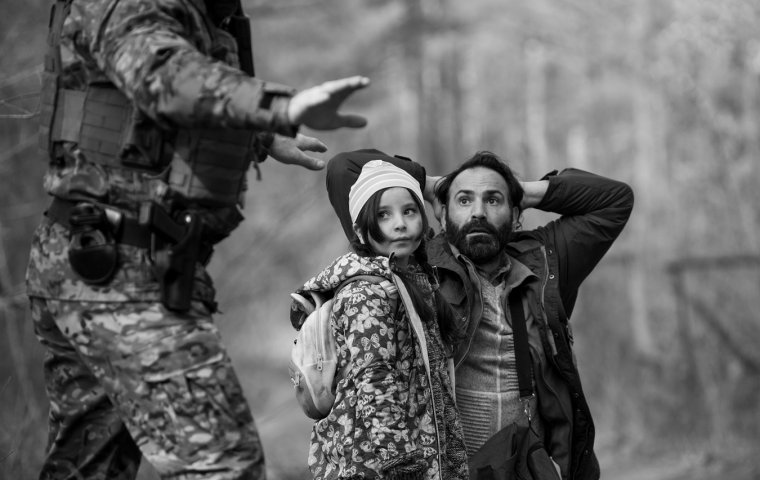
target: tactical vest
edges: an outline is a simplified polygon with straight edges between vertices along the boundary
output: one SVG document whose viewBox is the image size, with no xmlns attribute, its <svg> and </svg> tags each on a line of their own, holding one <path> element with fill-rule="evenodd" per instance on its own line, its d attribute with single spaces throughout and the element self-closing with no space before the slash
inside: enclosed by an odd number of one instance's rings
<svg viewBox="0 0 760 480">
<path fill-rule="evenodd" d="M 84 90 L 66 89 L 62 83 L 62 61 L 60 48 L 63 25 L 70 9 L 71 0 L 57 0 L 52 7 L 42 83 L 41 110 L 40 147 L 47 150 L 54 160 L 57 155 L 57 147 L 62 142 L 75 142 L 86 160 L 103 165 L 144 170 L 154 173 L 168 171 L 166 180 L 170 193 L 167 197 L 180 200 L 182 204 L 205 207 L 229 207 L 238 204 L 245 186 L 246 173 L 252 159 L 256 160 L 257 139 L 252 130 L 211 129 L 180 129 L 172 132 L 162 129 L 138 110 L 126 96 L 111 84 L 88 84 Z M 243 56 L 240 65 L 253 75 L 250 38 L 250 26 L 238 3 L 237 16 L 228 23 L 230 32 L 238 44 L 238 54 Z M 192 5 L 203 13 L 214 44 L 220 39 L 215 27 L 208 19 L 203 0 L 191 0 Z"/>
</svg>

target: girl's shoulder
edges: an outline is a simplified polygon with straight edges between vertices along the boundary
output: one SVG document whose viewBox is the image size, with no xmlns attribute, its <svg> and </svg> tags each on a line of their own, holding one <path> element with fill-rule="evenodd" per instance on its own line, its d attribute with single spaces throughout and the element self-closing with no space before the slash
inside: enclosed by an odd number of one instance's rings
<svg viewBox="0 0 760 480">
<path fill-rule="evenodd" d="M 397 296 L 397 288 L 391 279 L 387 277 L 379 275 L 359 275 L 349 278 L 345 281 L 336 292 L 336 301 L 347 303 L 360 303 L 373 300 L 387 300 L 393 297 Z"/>
<path fill-rule="evenodd" d="M 390 317 L 395 316 L 398 304 L 398 295 L 396 286 L 390 279 L 381 277 L 375 278 L 358 278 L 348 284 L 337 292 L 333 309 L 333 313 L 342 317 L 365 316 L 372 316 L 385 321 Z"/>
</svg>

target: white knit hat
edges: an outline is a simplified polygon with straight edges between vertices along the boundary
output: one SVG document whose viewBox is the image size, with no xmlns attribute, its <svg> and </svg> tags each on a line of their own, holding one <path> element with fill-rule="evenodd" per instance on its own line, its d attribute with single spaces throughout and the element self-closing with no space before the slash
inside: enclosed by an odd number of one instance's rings
<svg viewBox="0 0 760 480">
<path fill-rule="evenodd" d="M 388 162 L 380 160 L 371 160 L 364 165 L 359 176 L 350 189 L 348 202 L 351 220 L 355 223 L 363 207 L 373 194 L 386 188 L 401 187 L 411 190 L 417 197 L 421 205 L 424 205 L 423 195 L 418 181 L 408 173 Z"/>
</svg>

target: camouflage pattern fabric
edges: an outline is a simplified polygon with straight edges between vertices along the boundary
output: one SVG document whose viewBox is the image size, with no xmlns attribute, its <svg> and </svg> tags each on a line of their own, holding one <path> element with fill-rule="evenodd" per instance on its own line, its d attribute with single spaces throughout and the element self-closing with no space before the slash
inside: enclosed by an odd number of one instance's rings
<svg viewBox="0 0 760 480">
<path fill-rule="evenodd" d="M 72 270 L 68 258 L 71 240 L 69 231 L 60 224 L 44 218 L 33 236 L 29 262 L 26 275 L 27 295 L 36 297 L 72 301 L 130 302 L 135 301 L 160 301 L 160 291 L 147 250 L 127 245 L 119 245 L 119 267 L 113 279 L 105 285 L 91 285 L 86 283 Z M 196 269 L 193 298 L 206 303 L 212 308 L 215 293 L 210 276 L 202 266 L 198 265 Z"/>
<path fill-rule="evenodd" d="M 47 350 L 45 372 L 50 403 L 50 446 L 41 479 L 134 479 L 142 453 L 165 479 L 241 479 L 264 478 L 263 452 L 252 417 L 215 325 L 211 321 L 208 309 L 199 302 L 187 313 L 178 315 L 155 303 L 113 303 L 56 301 L 32 297 L 31 304 L 36 333 Z"/>
<path fill-rule="evenodd" d="M 89 83 L 112 83 L 132 100 L 137 108 L 166 129 L 206 127 L 222 127 L 268 131 L 283 129 L 284 134 L 291 132 L 286 112 L 287 102 L 295 91 L 289 87 L 253 78 L 240 71 L 235 43 L 228 34 L 215 28 L 200 7 L 205 3 L 201 0 L 73 0 L 63 31 L 63 44 L 74 53 L 74 61 L 82 65 Z"/>
<path fill-rule="evenodd" d="M 71 269 L 68 261 L 69 231 L 61 225 L 44 218 L 34 238 L 26 280 L 38 335 L 47 350 L 46 379 L 51 406 L 49 446 L 42 478 L 133 479 L 142 454 L 167 478 L 212 479 L 265 478 L 263 455 L 255 426 L 237 379 L 211 319 L 215 289 L 203 266 L 196 266 L 193 309 L 179 316 L 161 306 L 159 286 L 146 250 L 119 244 L 119 268 L 112 280 L 101 286 L 86 285 Z M 73 0 L 63 28 L 64 68 L 59 81 L 67 89 L 86 90 L 88 84 L 120 89 L 139 111 L 138 123 L 153 123 L 171 135 L 181 128 L 228 128 L 295 135 L 286 111 L 293 89 L 255 79 L 239 70 L 235 41 L 226 33 L 214 27 L 201 0 Z M 126 216 L 135 218 L 140 204 L 152 200 L 163 201 L 167 191 L 166 172 L 145 171 L 91 162 L 74 141 L 55 144 L 44 180 L 45 190 L 52 196 L 75 201 L 88 200 L 117 208 Z M 215 241 L 229 233 L 243 218 L 236 206 L 200 211 L 207 230 L 218 234 Z M 124 151 L 122 160 L 129 165 L 135 152 Z"/>
<path fill-rule="evenodd" d="M 272 132 L 292 136 L 294 131 L 287 118 L 287 103 L 296 90 L 286 86 L 250 77 L 239 69 L 236 42 L 227 32 L 214 27 L 202 10 L 203 0 L 73 0 L 64 25 L 61 42 L 65 55 L 61 84 L 72 90 L 85 90 L 88 85 L 115 86 L 130 100 L 139 112 L 138 123 L 156 126 L 172 134 L 180 128 L 205 129 L 230 128 L 263 133 Z M 62 142 L 54 151 L 56 159 L 45 174 L 44 185 L 48 194 L 67 199 L 91 198 L 136 215 L 140 204 L 150 200 L 163 200 L 167 194 L 166 175 L 92 163 L 73 142 Z M 228 232 L 243 219 L 236 208 L 225 207 L 203 211 L 205 221 L 213 231 Z M 141 163 L 139 151 L 125 151 L 123 160 L 128 163 Z M 266 152 L 259 145 L 256 149 L 262 162 Z"/>
</svg>

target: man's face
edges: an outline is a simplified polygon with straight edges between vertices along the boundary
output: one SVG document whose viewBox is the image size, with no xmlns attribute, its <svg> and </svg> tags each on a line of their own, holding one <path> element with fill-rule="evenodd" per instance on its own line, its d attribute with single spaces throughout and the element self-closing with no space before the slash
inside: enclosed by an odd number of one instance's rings
<svg viewBox="0 0 760 480">
<path fill-rule="evenodd" d="M 446 239 L 464 255 L 477 264 L 486 263 L 495 259 L 506 246 L 512 231 L 513 210 L 509 204 L 509 195 L 507 183 L 501 175 L 493 170 L 483 167 L 477 167 L 461 172 L 454 180 L 451 185 L 444 218 Z"/>
</svg>

